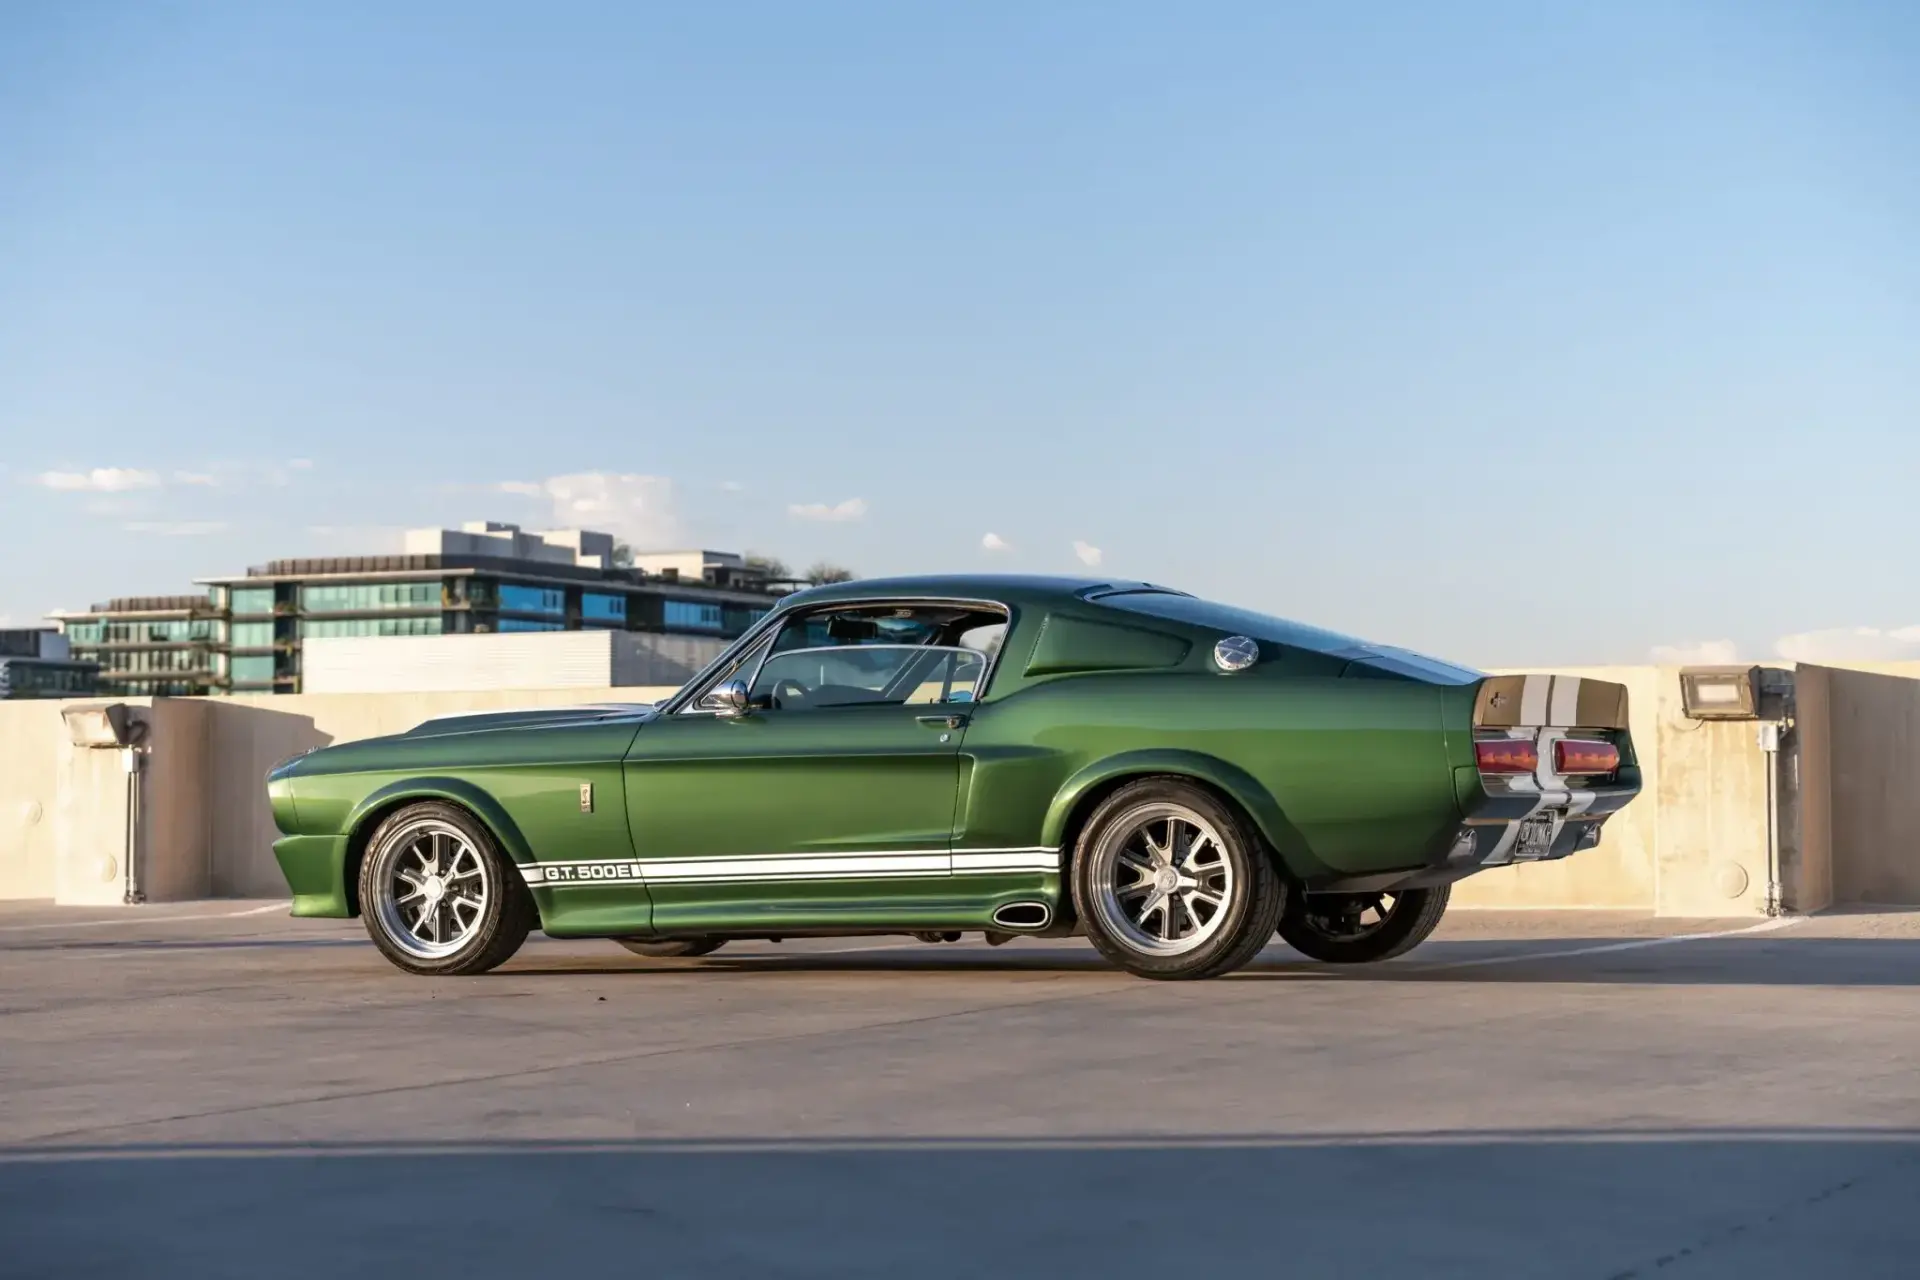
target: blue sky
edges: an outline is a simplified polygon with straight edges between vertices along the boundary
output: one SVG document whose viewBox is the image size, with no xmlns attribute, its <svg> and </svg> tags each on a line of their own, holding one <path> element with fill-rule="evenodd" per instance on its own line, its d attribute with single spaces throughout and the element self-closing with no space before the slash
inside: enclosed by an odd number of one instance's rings
<svg viewBox="0 0 1920 1280">
<path fill-rule="evenodd" d="M 0 9 L 0 534 L 0 613 L 18 622 L 115 594 L 160 593 L 276 556 L 390 550 L 400 529 L 478 518 L 610 526 L 629 537 L 837 559 L 863 572 L 1100 567 L 1484 665 L 1645 660 L 1656 646 L 1699 646 L 1707 656 L 1919 651 L 1914 493 L 1920 465 L 1920 9 L 1895 3 L 1335 4 L 157 4 L 91 2 Z"/>
</svg>

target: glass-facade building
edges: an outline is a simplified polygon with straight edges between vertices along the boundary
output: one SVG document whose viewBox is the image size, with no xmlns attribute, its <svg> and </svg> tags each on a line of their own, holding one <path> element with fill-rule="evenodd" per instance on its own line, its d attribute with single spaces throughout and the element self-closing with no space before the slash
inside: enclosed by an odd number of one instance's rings
<svg viewBox="0 0 1920 1280">
<path fill-rule="evenodd" d="M 74 698 L 92 696 L 97 690 L 98 666 L 92 662 L 75 658 L 65 637 L 50 628 L 0 629 L 0 699 Z"/>
<path fill-rule="evenodd" d="M 222 653 L 226 636 L 224 619 L 204 594 L 121 598 L 92 605 L 87 611 L 57 615 L 73 658 L 98 666 L 97 693 L 112 696 L 185 696 L 215 692 L 223 679 Z"/>
<path fill-rule="evenodd" d="M 98 667 L 98 691 L 103 695 L 136 696 L 299 692 L 305 641 L 345 637 L 391 637 L 609 629 L 729 639 L 747 630 L 792 584 L 732 553 L 703 551 L 648 554 L 616 566 L 611 536 L 584 531 L 526 534 L 513 525 L 478 522 L 458 530 L 409 531 L 406 554 L 275 560 L 238 576 L 203 579 L 204 594 L 116 599 L 83 611 L 55 614 L 76 661 Z"/>
<path fill-rule="evenodd" d="M 218 689 L 238 693 L 297 692 L 300 687 L 302 645 L 307 639 L 612 629 L 730 638 L 744 632 L 778 600 L 766 583 L 745 579 L 721 583 L 691 582 L 632 569 L 571 565 L 488 556 L 405 555 L 273 561 L 240 577 L 208 579 L 205 605 L 219 619 Z"/>
</svg>

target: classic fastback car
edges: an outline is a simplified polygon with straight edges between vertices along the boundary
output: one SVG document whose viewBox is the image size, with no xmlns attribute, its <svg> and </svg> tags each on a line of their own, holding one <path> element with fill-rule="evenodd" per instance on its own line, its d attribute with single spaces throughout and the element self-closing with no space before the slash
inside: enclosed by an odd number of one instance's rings
<svg viewBox="0 0 1920 1280">
<path fill-rule="evenodd" d="M 1563 675 L 1493 676 L 1142 583 L 1016 577 L 866 580 L 794 593 L 665 703 L 477 714 L 432 720 L 402 735 L 328 747 L 281 764 L 268 777 L 280 860 L 299 916 L 362 916 L 373 941 L 399 968 L 426 974 L 481 973 L 512 957 L 536 923 L 552 936 L 609 938 L 644 956 L 698 956 L 736 939 L 899 933 L 930 940 L 1083 934 L 1112 962 L 1143 977 L 1200 979 L 1243 966 L 1275 936 L 1326 962 L 1367 962 L 1404 953 L 1434 930 L 1455 880 L 1482 870 L 1586 850 L 1639 787 L 1623 686 Z"/>
</svg>

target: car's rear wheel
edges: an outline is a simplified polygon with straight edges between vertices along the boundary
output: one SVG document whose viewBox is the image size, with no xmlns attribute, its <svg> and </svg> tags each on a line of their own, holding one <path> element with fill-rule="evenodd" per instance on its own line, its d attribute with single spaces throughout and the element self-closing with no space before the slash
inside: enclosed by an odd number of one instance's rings
<svg viewBox="0 0 1920 1280">
<path fill-rule="evenodd" d="M 1427 938 L 1439 924 L 1450 896 L 1450 885 L 1402 891 L 1395 893 L 1343 894 L 1296 894 L 1289 902 L 1277 929 L 1283 940 L 1306 956 L 1329 963 L 1350 964 L 1375 962 L 1405 954 Z"/>
<path fill-rule="evenodd" d="M 1094 946 L 1112 962 L 1139 976 L 1163 979 L 1198 979 L 1221 975 L 1247 964 L 1273 936 L 1286 893 L 1262 838 L 1236 810 L 1202 787 L 1174 778 L 1153 778 L 1126 785 L 1102 802 L 1086 823 L 1076 844 L 1073 875 L 1074 905 Z"/>
<path fill-rule="evenodd" d="M 500 965 L 519 949 L 536 921 L 538 912 L 520 876 L 485 827 L 463 808 L 437 801 L 406 806 L 385 819 L 370 837 L 361 866 L 359 893 L 365 927 L 376 946 L 398 967 L 417 974 L 456 975 L 480 973 Z"/>
<path fill-rule="evenodd" d="M 651 958 L 689 958 L 707 955 L 719 949 L 726 941 L 722 938 L 702 936 L 696 937 L 652 940 L 621 938 L 613 939 L 621 946 L 632 953 Z"/>
</svg>

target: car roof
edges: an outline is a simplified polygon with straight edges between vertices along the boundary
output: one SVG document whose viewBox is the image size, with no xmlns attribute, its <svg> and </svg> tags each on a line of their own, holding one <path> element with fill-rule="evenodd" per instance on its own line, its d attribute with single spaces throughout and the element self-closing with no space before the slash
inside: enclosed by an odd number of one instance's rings
<svg viewBox="0 0 1920 1280">
<path fill-rule="evenodd" d="M 969 600 L 973 599 L 1027 605 L 1058 603 L 1115 590 L 1172 590 L 1133 580 L 1087 577 L 999 574 L 961 574 L 957 575 L 923 575 L 855 580 L 809 588 L 786 597 L 788 607 L 869 599 L 929 597 Z"/>
</svg>

